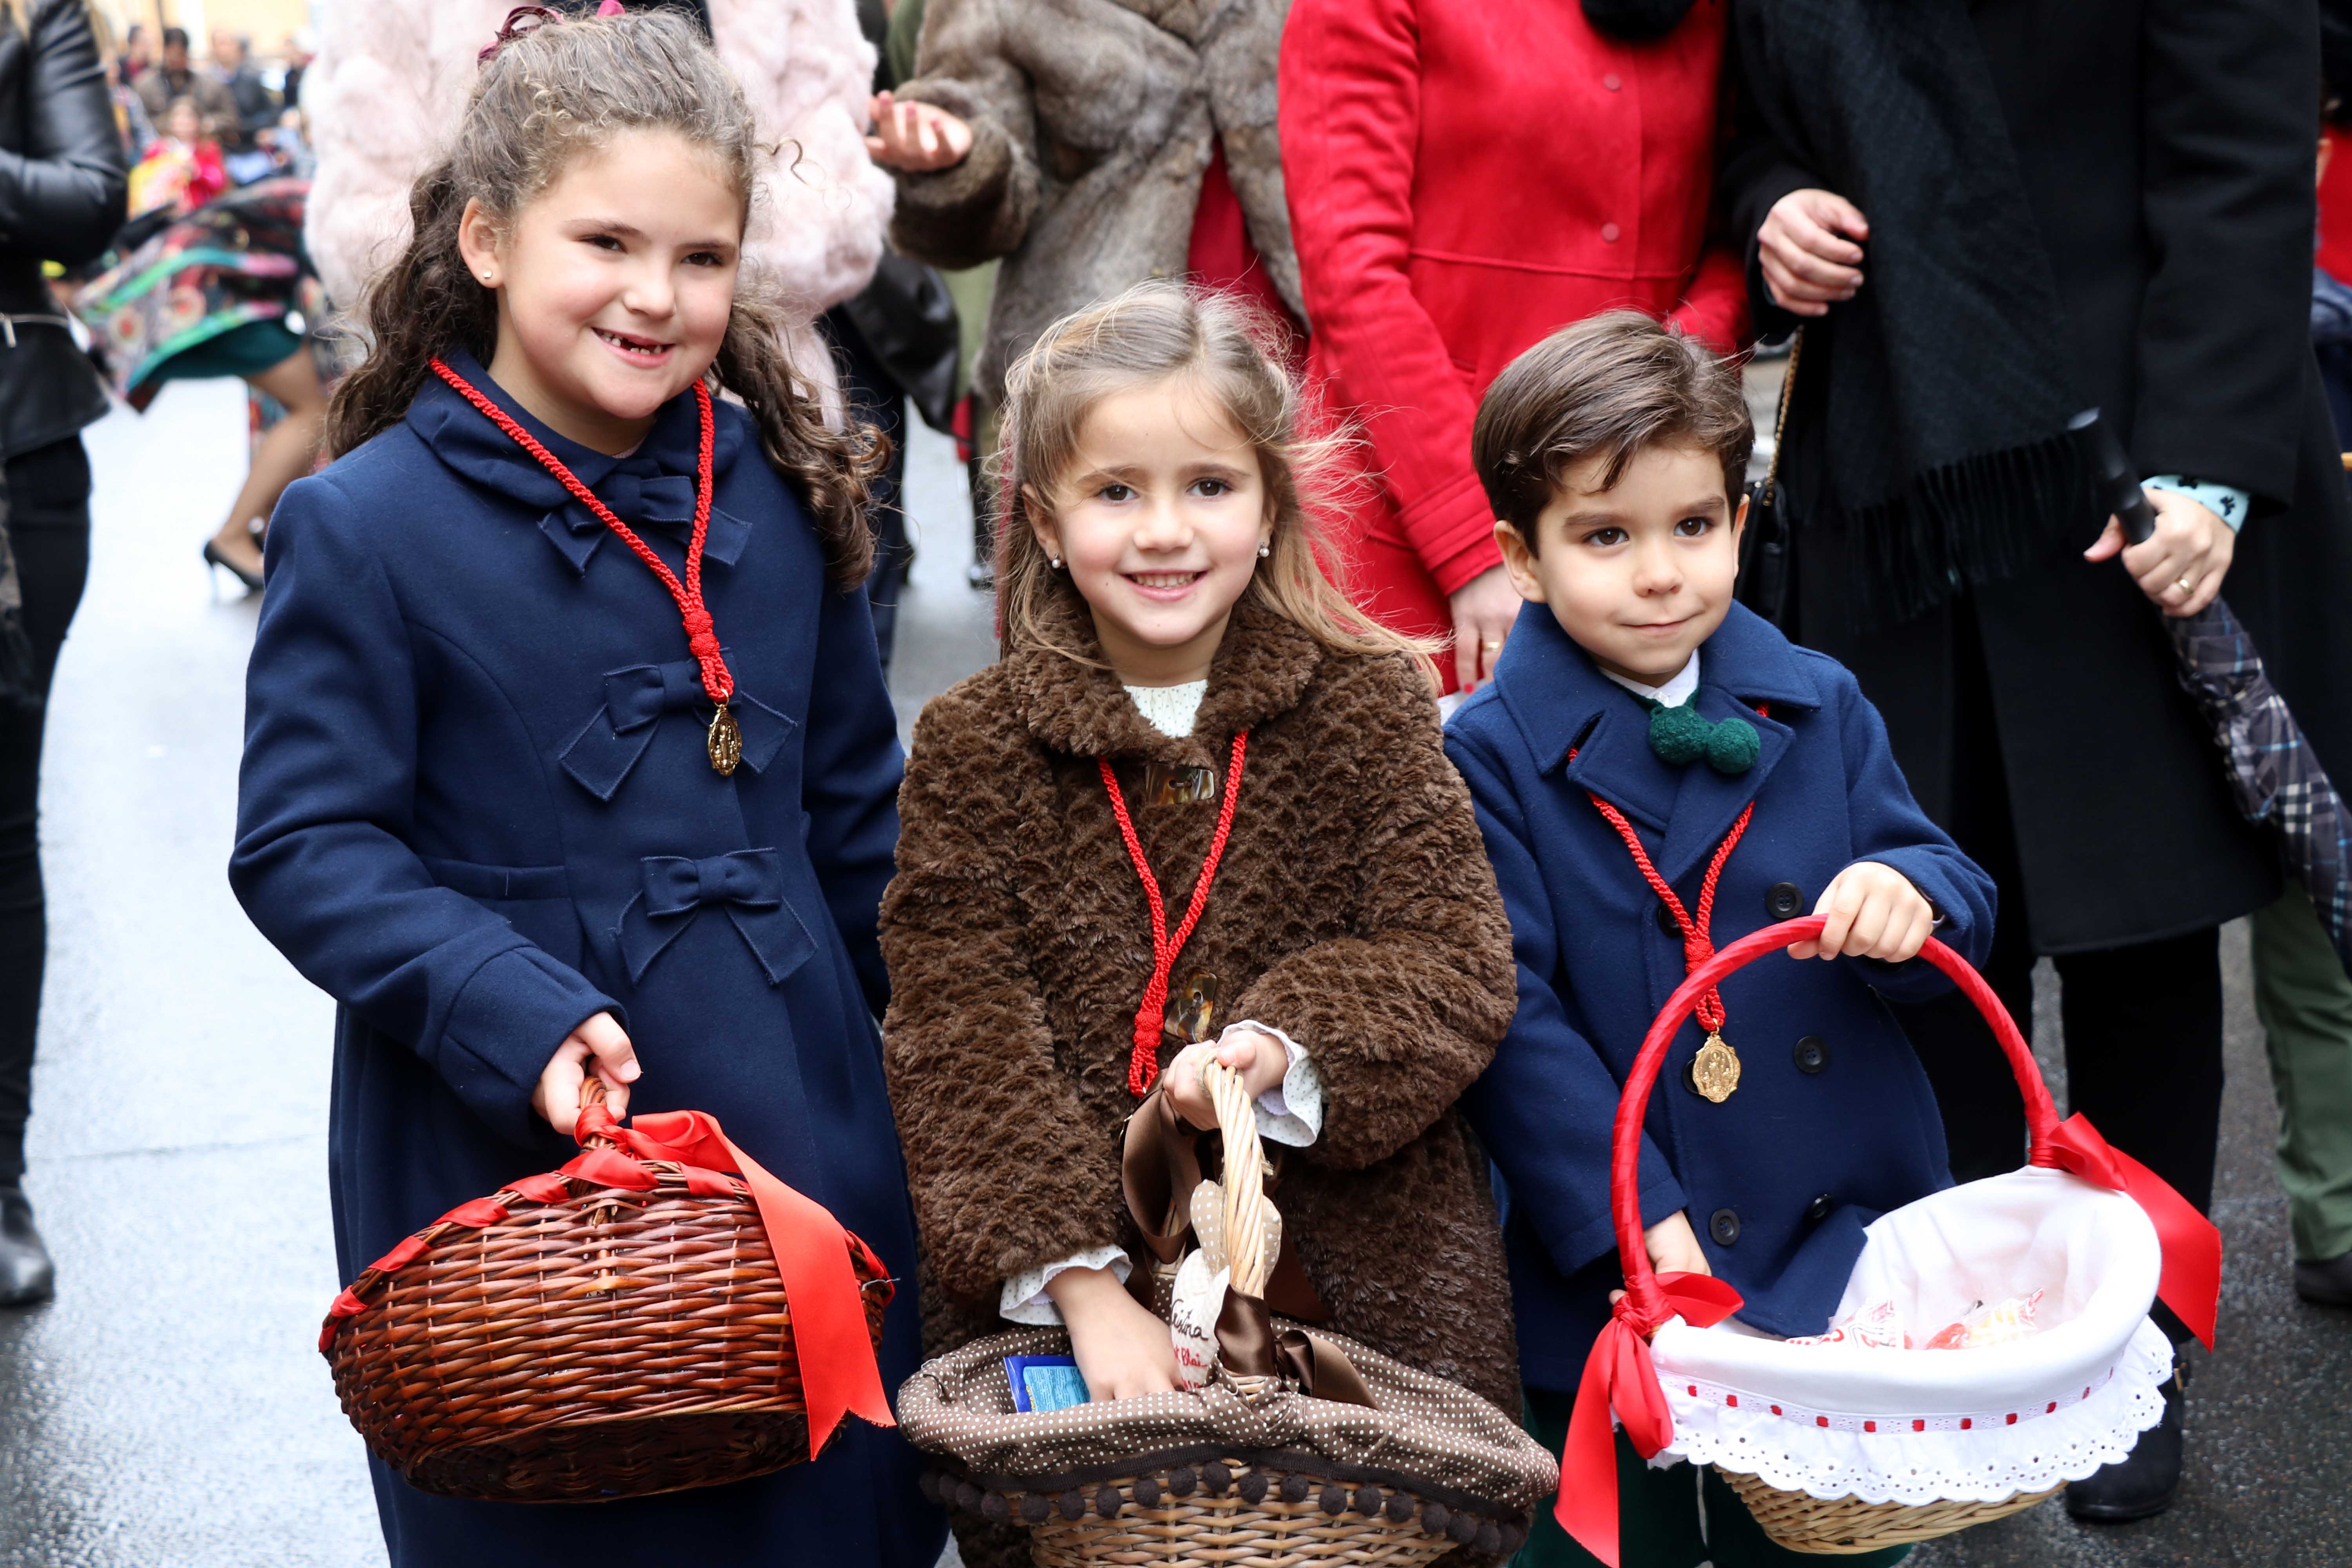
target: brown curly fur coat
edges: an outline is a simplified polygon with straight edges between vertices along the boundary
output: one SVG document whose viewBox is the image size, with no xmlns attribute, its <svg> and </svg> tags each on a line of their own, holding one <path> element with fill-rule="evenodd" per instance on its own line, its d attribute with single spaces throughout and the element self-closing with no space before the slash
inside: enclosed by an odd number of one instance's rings
<svg viewBox="0 0 2352 1568">
<path fill-rule="evenodd" d="M 1484 1172 L 1451 1105 L 1487 1064 L 1516 1008 L 1510 931 L 1464 786 L 1445 757 L 1429 686 L 1405 658 L 1329 655 L 1294 625 L 1244 603 L 1219 648 L 1193 738 L 1171 740 L 1148 725 L 1108 670 L 1035 647 L 1020 649 L 937 699 L 919 719 L 901 797 L 902 834 L 881 925 L 894 995 L 886 1026 L 888 1079 L 932 1281 L 925 1298 L 927 1346 L 933 1353 L 1007 1327 L 997 1312 L 1004 1278 L 1109 1242 L 1135 1247 L 1120 1194 L 1118 1134 L 1135 1102 L 1126 1086 L 1133 1022 L 1152 960 L 1143 898 L 1094 761 L 1112 757 L 1174 925 L 1181 917 L 1216 821 L 1213 805 L 1145 807 L 1136 803 L 1144 763 L 1225 766 L 1233 733 L 1250 736 L 1230 842 L 1178 973 L 1203 967 L 1224 981 L 1223 1020 L 1261 1019 L 1308 1047 L 1326 1088 L 1325 1126 L 1313 1146 L 1290 1151 L 1274 1199 L 1336 1330 L 1517 1411 L 1518 1388 L 1507 1272 Z M 1055 639 L 1099 659 L 1090 621 L 1071 595 Z"/>
</svg>

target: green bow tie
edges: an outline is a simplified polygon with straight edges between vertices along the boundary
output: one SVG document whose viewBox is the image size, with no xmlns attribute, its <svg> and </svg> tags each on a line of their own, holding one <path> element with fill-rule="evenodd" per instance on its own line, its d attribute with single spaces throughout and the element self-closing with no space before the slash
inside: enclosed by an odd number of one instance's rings
<svg viewBox="0 0 2352 1568">
<path fill-rule="evenodd" d="M 1651 714 L 1647 739 L 1655 756 L 1671 766 L 1681 767 L 1704 756 L 1716 772 L 1728 775 L 1746 773 L 1760 753 L 1760 737 L 1753 725 L 1738 715 L 1711 722 L 1697 710 L 1695 699 L 1679 706 L 1668 706 L 1654 699 L 1642 699 Z"/>
</svg>

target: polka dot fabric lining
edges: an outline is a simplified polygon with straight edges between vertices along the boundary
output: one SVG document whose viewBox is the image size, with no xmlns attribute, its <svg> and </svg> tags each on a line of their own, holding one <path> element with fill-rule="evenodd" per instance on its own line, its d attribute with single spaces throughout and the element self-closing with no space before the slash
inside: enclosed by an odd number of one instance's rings
<svg viewBox="0 0 2352 1568">
<path fill-rule="evenodd" d="M 1123 1501 L 1175 1509 L 1175 1483 L 1200 1481 L 1208 1464 L 1226 1464 L 1238 1493 L 1249 1475 L 1287 1477 L 1294 1484 L 1277 1494 L 1260 1489 L 1260 1507 L 1286 1504 L 1303 1522 L 1274 1531 L 1307 1542 L 1339 1518 L 1323 1510 L 1326 1491 L 1351 1521 L 1357 1501 L 1372 1503 L 1410 1534 L 1424 1524 L 1425 1504 L 1436 1500 L 1446 1544 L 1476 1545 L 1481 1526 L 1520 1529 L 1558 1488 L 1558 1462 L 1503 1412 L 1470 1393 L 1339 1335 L 1317 1332 L 1346 1353 L 1379 1402 L 1379 1409 L 1308 1398 L 1272 1380 L 1234 1378 L 1220 1370 L 1204 1388 L 1048 1412 L 1015 1413 L 1003 1360 L 1007 1356 L 1069 1353 L 1063 1331 L 1042 1328 L 989 1336 L 927 1363 L 898 1393 L 900 1429 L 920 1448 L 950 1460 L 974 1492 L 974 1508 L 1027 1477 L 1041 1496 L 1051 1482 L 1057 1521 L 1063 1494 L 1091 1496 L 1099 1485 L 1074 1479 L 1088 1473 L 1124 1483 Z M 1422 1556 L 1268 1556 L 1265 1561 L 1423 1562 Z M 1010 1522 L 1045 1523 L 1020 1516 L 1026 1494 L 1003 1498 Z M 1172 1461 L 1139 1474 L 1144 1457 Z M 1458 1540 L 1449 1513 L 1470 1520 Z M 1287 1468 L 1267 1462 L 1275 1454 L 1289 1458 Z"/>
</svg>

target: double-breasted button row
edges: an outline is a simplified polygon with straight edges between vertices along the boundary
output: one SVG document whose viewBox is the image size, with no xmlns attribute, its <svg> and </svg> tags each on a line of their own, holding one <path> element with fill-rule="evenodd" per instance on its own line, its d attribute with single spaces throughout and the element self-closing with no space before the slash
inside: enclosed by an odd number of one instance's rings
<svg viewBox="0 0 2352 1568">
<path fill-rule="evenodd" d="M 1829 1045 L 1822 1037 L 1809 1035 L 1800 1038 L 1792 1048 L 1792 1062 L 1799 1071 L 1809 1076 L 1820 1075 L 1830 1066 L 1831 1054 Z M 1685 1062 L 1680 1075 L 1684 1087 L 1694 1094 L 1701 1093 L 1695 1077 L 1696 1055 Z"/>
<path fill-rule="evenodd" d="M 1775 921 L 1790 919 L 1802 912 L 1805 903 L 1803 890 L 1792 882 L 1782 881 L 1773 884 L 1765 894 L 1765 909 L 1768 916 Z M 1671 908 L 1662 900 L 1654 905 L 1654 917 L 1661 931 L 1670 936 L 1680 936 L 1680 927 Z"/>
</svg>

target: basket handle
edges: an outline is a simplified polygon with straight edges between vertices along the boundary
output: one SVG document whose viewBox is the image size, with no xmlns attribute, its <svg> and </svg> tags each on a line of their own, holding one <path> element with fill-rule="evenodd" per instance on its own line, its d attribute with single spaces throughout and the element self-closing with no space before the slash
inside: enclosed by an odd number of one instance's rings
<svg viewBox="0 0 2352 1568">
<path fill-rule="evenodd" d="M 1254 1100 L 1239 1074 L 1212 1059 L 1202 1064 L 1201 1081 L 1214 1106 L 1224 1150 L 1223 1182 L 1225 1248 L 1232 1268 L 1231 1288 L 1250 1298 L 1263 1299 L 1270 1268 L 1265 1245 L 1267 1205 L 1264 1187 L 1265 1165 Z"/>
<path fill-rule="evenodd" d="M 1826 921 L 1821 915 L 1808 915 L 1766 927 L 1726 946 L 1692 971 L 1669 999 L 1651 1026 L 1623 1085 L 1612 1137 L 1611 1172 L 1615 1227 L 1630 1304 L 1638 1321 L 1656 1326 L 1675 1314 L 1655 1276 L 1644 1247 L 1638 1182 L 1641 1139 L 1650 1097 L 1674 1039 L 1703 994 L 1727 975 L 1759 957 L 1819 935 Z M 1918 955 L 1945 973 L 1984 1016 L 2009 1061 L 2024 1102 L 2030 1141 L 2029 1165 L 2045 1169 L 2060 1166 L 2053 1142 L 2059 1125 L 2055 1107 L 2028 1044 L 1990 985 L 1959 954 L 1931 936 Z"/>
</svg>

